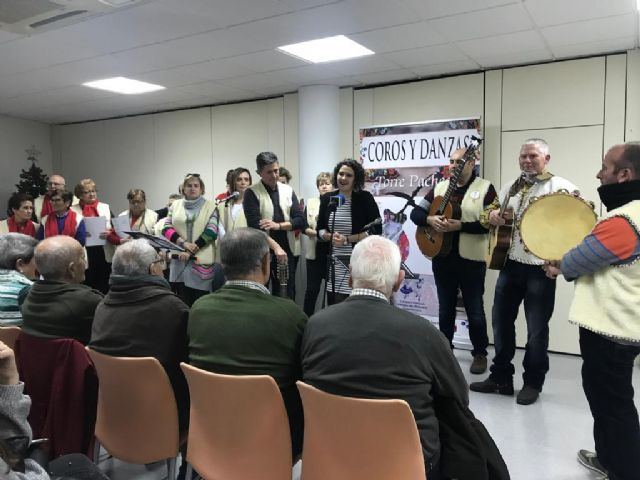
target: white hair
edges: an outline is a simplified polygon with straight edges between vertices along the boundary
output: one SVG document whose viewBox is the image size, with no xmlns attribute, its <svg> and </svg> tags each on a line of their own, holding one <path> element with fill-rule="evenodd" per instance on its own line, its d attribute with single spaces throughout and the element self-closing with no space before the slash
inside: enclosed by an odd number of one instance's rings
<svg viewBox="0 0 640 480">
<path fill-rule="evenodd" d="M 401 261 L 401 256 L 398 246 L 391 241 L 380 236 L 370 236 L 356 244 L 351 257 L 350 268 L 353 288 L 367 288 L 382 292 L 385 296 L 390 297 L 399 274 Z"/>
<path fill-rule="evenodd" d="M 149 268 L 156 259 L 157 255 L 153 247 L 144 239 L 136 239 L 119 246 L 114 255 L 112 265 L 112 273 L 116 275 L 131 276 L 139 276 L 149 274 Z"/>
<path fill-rule="evenodd" d="M 529 138 L 523 142 L 523 145 L 532 144 L 536 146 L 544 156 L 549 155 L 549 151 L 550 151 L 548 143 L 543 139 L 539 138 Z"/>
<path fill-rule="evenodd" d="M 0 236 L 0 268 L 8 270 L 16 270 L 16 262 L 20 259 L 26 263 L 30 262 L 34 255 L 35 248 L 38 242 L 33 237 L 18 233 L 11 232 Z"/>
</svg>

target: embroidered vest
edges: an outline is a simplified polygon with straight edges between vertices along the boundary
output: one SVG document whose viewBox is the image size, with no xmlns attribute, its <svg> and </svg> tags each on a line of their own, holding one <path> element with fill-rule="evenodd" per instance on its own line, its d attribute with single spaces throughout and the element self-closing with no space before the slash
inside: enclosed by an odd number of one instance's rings
<svg viewBox="0 0 640 480">
<path fill-rule="evenodd" d="M 611 265 L 598 271 L 591 275 L 579 277 L 576 281 L 575 292 L 569 315 L 570 322 L 602 335 L 617 339 L 635 342 L 640 342 L 640 318 L 638 314 L 640 310 L 640 258 L 629 264 L 619 265 Z M 628 220 L 638 234 L 640 230 L 640 200 L 635 200 L 621 207 L 608 212 L 603 219 L 619 216 Z"/>
<path fill-rule="evenodd" d="M 173 202 L 171 207 L 172 217 L 172 226 L 183 239 L 188 239 L 187 218 L 186 212 L 184 208 L 184 200 L 180 199 Z M 194 235 L 190 242 L 195 242 L 204 231 L 209 221 L 215 210 L 215 203 L 206 199 L 199 213 L 195 219 L 192 231 Z M 196 263 L 203 265 L 210 265 L 216 262 L 216 254 L 214 246 L 215 242 L 211 242 L 198 251 L 196 255 Z"/>
<path fill-rule="evenodd" d="M 484 208 L 484 199 L 490 186 L 490 182 L 477 176 L 466 191 L 461 204 L 462 217 L 461 222 L 471 222 L 478 221 Z M 488 233 L 484 235 L 460 232 L 459 243 L 459 253 L 461 257 L 470 260 L 484 262 L 487 249 L 488 249 Z M 449 180 L 437 184 L 434 191 L 434 196 L 443 196 L 449 185 Z"/>
</svg>

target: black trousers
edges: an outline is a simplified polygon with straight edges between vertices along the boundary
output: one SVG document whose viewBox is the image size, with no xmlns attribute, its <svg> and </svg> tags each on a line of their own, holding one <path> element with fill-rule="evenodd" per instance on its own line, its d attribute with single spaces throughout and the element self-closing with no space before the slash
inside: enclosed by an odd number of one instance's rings
<svg viewBox="0 0 640 480">
<path fill-rule="evenodd" d="M 321 290 L 322 282 L 326 275 L 326 256 L 320 256 L 320 259 L 310 260 L 306 260 L 306 279 L 307 283 L 304 300 L 304 311 L 306 315 L 310 317 L 315 311 L 318 296 Z"/>
<path fill-rule="evenodd" d="M 640 427 L 638 414 L 634 402 L 634 391 L 632 383 L 632 376 L 635 358 L 640 354 L 640 346 L 620 344 L 584 328 L 580 328 L 580 349 L 583 360 L 582 373 L 583 388 L 594 420 L 593 431 L 596 453 L 601 464 L 608 472 L 608 478 L 612 480 L 637 480 L 640 476 Z"/>
<path fill-rule="evenodd" d="M 472 355 L 487 355 L 488 338 L 487 333 L 487 325 L 483 301 L 486 267 L 485 263 L 464 259 L 457 254 L 453 253 L 445 257 L 434 257 L 432 264 L 432 268 L 436 285 L 439 305 L 439 328 L 452 345 L 455 328 L 456 310 L 459 288 L 462 293 L 462 297 L 469 324 L 470 339 L 473 346 Z"/>
</svg>

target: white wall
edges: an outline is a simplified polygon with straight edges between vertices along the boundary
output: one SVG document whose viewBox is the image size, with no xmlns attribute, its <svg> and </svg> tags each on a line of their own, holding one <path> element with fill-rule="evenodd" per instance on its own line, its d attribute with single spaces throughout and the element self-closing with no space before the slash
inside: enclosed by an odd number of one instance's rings
<svg viewBox="0 0 640 480">
<path fill-rule="evenodd" d="M 49 125 L 37 122 L 16 119 L 0 115 L 0 218 L 5 218 L 8 198 L 16 189 L 15 185 L 19 182 L 21 170 L 30 168 L 31 162 L 26 160 L 28 156 L 25 150 L 30 149 L 33 145 L 40 153 L 37 164 L 47 174 L 51 173 L 52 164 L 51 130 Z"/>
<path fill-rule="evenodd" d="M 91 177 L 97 182 L 100 200 L 110 204 L 115 214 L 127 208 L 126 194 L 130 188 L 141 188 L 146 191 L 148 208 L 159 208 L 165 204 L 169 194 L 176 192 L 186 173 L 199 173 L 205 182 L 207 198 L 211 198 L 225 189 L 226 171 L 242 165 L 254 172 L 256 153 L 269 149 L 278 155 L 283 165 L 293 164 L 294 173 L 297 166 L 297 153 L 292 163 L 287 160 L 293 149 L 285 149 L 284 120 L 284 98 L 269 100 L 148 115 L 80 124 L 54 127 L 55 167 L 67 176 L 67 184 L 72 185 L 82 178 Z"/>
<path fill-rule="evenodd" d="M 574 181 L 586 198 L 597 201 L 595 174 L 599 167 L 603 152 L 615 143 L 640 138 L 640 110 L 633 107 L 640 104 L 640 53 L 625 54 L 530 66 L 389 86 L 356 90 L 346 87 L 340 93 L 340 157 L 358 156 L 359 128 L 373 125 L 480 116 L 485 137 L 483 173 L 497 188 L 518 174 L 517 155 L 522 140 L 533 136 L 546 138 L 551 147 L 550 171 Z M 274 99 L 76 125 L 54 127 L 54 167 L 68 177 L 68 185 L 86 176 L 94 177 L 100 189 L 100 197 L 118 211 L 126 207 L 125 194 L 130 187 L 140 187 L 147 190 L 149 207 L 160 207 L 188 171 L 203 174 L 209 196 L 223 190 L 226 169 L 242 165 L 253 171 L 255 155 L 262 150 L 273 150 L 293 174 L 293 187 L 299 189 L 297 93 Z M 550 349 L 574 353 L 578 350 L 576 327 L 568 325 L 566 319 L 573 287 L 560 279 L 555 310 L 551 325 Z M 496 273 L 491 271 L 487 277 L 485 301 L 489 324 Z M 516 324 L 520 346 L 526 339 L 523 317 Z"/>
</svg>

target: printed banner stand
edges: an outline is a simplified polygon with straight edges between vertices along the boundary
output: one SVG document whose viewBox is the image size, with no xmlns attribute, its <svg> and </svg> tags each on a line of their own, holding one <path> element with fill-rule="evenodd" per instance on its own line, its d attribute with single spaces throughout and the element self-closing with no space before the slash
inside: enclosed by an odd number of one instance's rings
<svg viewBox="0 0 640 480">
<path fill-rule="evenodd" d="M 416 123 L 365 127 L 360 129 L 360 160 L 366 172 L 365 188 L 373 194 L 379 207 L 383 224 L 383 236 L 395 242 L 399 247 L 403 261 L 418 278 L 405 280 L 392 300 L 396 306 L 421 316 L 438 326 L 438 298 L 430 260 L 421 253 L 415 240 L 416 227 L 409 219 L 413 202 L 421 199 L 439 182 L 446 180 L 449 176 L 449 158 L 456 149 L 468 147 L 472 135 L 480 136 L 480 118 L 441 120 Z M 454 346 L 471 349 L 467 318 L 459 291 L 456 319 L 456 331 L 454 335 Z M 475 168 L 479 174 L 479 162 Z"/>
</svg>

